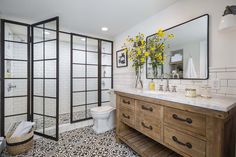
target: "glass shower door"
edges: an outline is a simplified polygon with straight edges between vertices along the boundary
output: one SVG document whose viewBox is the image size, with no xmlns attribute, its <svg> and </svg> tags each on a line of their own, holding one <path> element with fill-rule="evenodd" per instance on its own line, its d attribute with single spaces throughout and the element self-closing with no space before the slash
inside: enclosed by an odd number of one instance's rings
<svg viewBox="0 0 236 157">
<path fill-rule="evenodd" d="M 113 66 L 112 62 L 113 54 L 113 43 L 110 41 L 103 41 L 102 39 L 101 44 L 101 106 L 111 105 L 110 104 L 110 97 L 111 99 L 110 93 L 110 89 L 113 88 Z"/>
<path fill-rule="evenodd" d="M 99 80 L 98 73 L 98 59 L 99 55 L 98 48 L 98 39 L 89 38 L 85 36 L 75 35 L 77 34 L 71 34 L 71 43 L 72 41 L 71 48 L 71 123 L 89 119 L 91 118 L 90 109 L 94 107 L 98 106 L 98 78 Z"/>
<path fill-rule="evenodd" d="M 59 18 L 58 17 L 37 23 L 32 26 L 32 101 L 32 111 L 33 115 L 32 120 L 36 123 L 35 130 L 36 134 L 55 140 L 58 140 L 59 124 Z"/>
<path fill-rule="evenodd" d="M 1 135 L 4 136 L 11 126 L 21 121 L 25 121 L 30 120 L 30 111 L 29 113 L 30 108 L 29 104 L 30 98 L 29 99 L 30 93 L 29 86 L 30 82 L 29 71 L 29 56 L 30 58 L 29 51 L 29 37 L 30 25 L 13 21 L 1 20 L 1 53 L 1 111 Z"/>
</svg>

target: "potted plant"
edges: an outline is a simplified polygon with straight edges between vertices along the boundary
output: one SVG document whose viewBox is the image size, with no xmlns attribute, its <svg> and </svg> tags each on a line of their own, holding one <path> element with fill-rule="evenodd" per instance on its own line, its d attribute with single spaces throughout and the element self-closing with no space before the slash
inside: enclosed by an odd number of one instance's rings
<svg viewBox="0 0 236 157">
<path fill-rule="evenodd" d="M 166 59 L 166 48 L 169 48 L 168 40 L 169 40 L 175 37 L 174 36 L 173 34 L 168 34 L 164 31 L 161 29 L 157 30 L 157 33 L 148 40 L 148 44 L 146 46 L 148 53 L 149 51 L 149 55 L 150 63 L 148 64 L 151 64 L 154 78 L 158 78 L 158 68 L 162 65 L 163 65 Z"/>
<path fill-rule="evenodd" d="M 139 33 L 139 34 L 134 37 L 132 37 L 128 36 L 127 41 L 124 46 L 124 47 L 126 50 L 127 51 L 129 60 L 132 61 L 132 67 L 134 67 L 136 76 L 135 88 L 143 88 L 142 75 L 143 68 L 146 60 L 149 55 L 149 52 L 146 51 L 146 43 L 145 39 L 144 34 Z"/>
</svg>

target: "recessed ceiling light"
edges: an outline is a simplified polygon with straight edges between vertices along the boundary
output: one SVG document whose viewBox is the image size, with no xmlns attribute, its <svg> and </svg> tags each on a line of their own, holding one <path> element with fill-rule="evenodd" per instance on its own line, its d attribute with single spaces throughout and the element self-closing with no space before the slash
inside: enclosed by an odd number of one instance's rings
<svg viewBox="0 0 236 157">
<path fill-rule="evenodd" d="M 82 41 L 85 41 L 85 38 L 81 38 Z"/>
<path fill-rule="evenodd" d="M 50 33 L 47 31 L 45 31 L 45 35 L 49 35 Z"/>
<path fill-rule="evenodd" d="M 108 31 L 108 28 L 106 27 L 102 27 L 101 30 L 104 31 Z"/>
</svg>

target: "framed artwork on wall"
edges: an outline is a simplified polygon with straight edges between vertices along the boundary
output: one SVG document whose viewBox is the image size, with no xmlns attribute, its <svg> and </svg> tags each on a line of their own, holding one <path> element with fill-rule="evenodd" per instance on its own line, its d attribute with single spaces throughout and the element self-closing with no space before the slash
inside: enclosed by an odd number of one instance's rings
<svg viewBox="0 0 236 157">
<path fill-rule="evenodd" d="M 117 68 L 126 67 L 128 66 L 128 54 L 126 50 L 127 49 L 120 49 L 122 50 L 118 50 L 116 53 L 116 60 Z"/>
</svg>

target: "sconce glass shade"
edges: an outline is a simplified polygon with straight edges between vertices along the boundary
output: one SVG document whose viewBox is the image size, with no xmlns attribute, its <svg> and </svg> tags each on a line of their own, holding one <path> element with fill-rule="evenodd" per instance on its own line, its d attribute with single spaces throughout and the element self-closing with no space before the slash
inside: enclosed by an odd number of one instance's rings
<svg viewBox="0 0 236 157">
<path fill-rule="evenodd" d="M 220 23 L 219 30 L 224 30 L 228 29 L 233 30 L 235 29 L 236 31 L 236 15 L 231 14 L 227 14 L 229 15 L 222 16 Z"/>
</svg>

